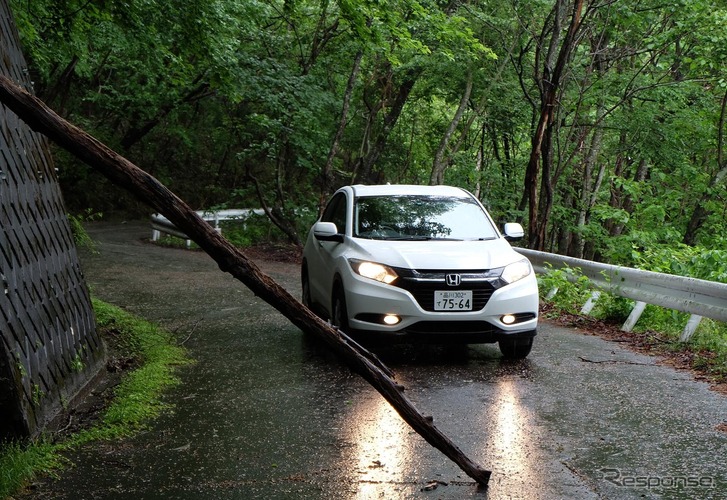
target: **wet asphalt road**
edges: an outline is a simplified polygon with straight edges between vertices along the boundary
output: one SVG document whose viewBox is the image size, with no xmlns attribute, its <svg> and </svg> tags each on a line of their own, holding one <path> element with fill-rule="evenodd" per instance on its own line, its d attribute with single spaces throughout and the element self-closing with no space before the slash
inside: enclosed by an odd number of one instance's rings
<svg viewBox="0 0 727 500">
<path fill-rule="evenodd" d="M 72 456 L 76 466 L 35 492 L 37 498 L 346 499 L 727 498 L 727 435 L 715 429 L 727 420 L 727 399 L 687 374 L 657 364 L 654 358 L 636 354 L 597 337 L 543 323 L 530 358 L 521 362 L 502 362 L 496 345 L 403 347 L 375 350 L 407 389 L 408 398 L 473 460 L 494 473 L 488 490 L 481 489 L 453 463 L 411 430 L 373 388 L 230 276 L 222 273 L 208 256 L 200 252 L 157 247 L 143 241 L 151 234 L 146 223 L 117 225 L 102 223 L 87 228 L 100 247 L 97 256 L 82 252 L 82 265 L 93 295 L 168 328 L 198 362 L 179 371 L 182 382 L 165 396 L 175 409 L 152 423 L 149 430 L 121 443 L 95 443 Z M 299 292 L 297 265 L 258 262 L 261 268 L 297 296 Z M 423 490 L 435 480 L 437 489 Z"/>
</svg>

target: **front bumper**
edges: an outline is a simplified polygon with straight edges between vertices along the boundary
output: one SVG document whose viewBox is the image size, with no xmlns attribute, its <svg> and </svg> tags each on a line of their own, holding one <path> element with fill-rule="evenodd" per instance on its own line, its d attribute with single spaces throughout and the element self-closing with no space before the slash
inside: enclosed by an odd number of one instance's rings
<svg viewBox="0 0 727 500">
<path fill-rule="evenodd" d="M 537 284 L 534 273 L 518 282 L 495 289 L 482 309 L 474 311 L 445 312 L 425 310 L 409 291 L 395 286 L 382 284 L 356 275 L 348 275 L 348 282 L 344 283 L 350 328 L 355 331 L 397 337 L 444 340 L 448 339 L 472 342 L 495 342 L 503 338 L 530 337 L 534 335 L 537 327 L 538 303 Z M 400 321 L 394 325 L 383 324 L 384 315 L 396 315 Z M 515 315 L 516 321 L 511 324 L 504 324 L 501 318 L 506 315 Z M 442 285 L 441 290 L 447 290 L 446 286 Z"/>
</svg>

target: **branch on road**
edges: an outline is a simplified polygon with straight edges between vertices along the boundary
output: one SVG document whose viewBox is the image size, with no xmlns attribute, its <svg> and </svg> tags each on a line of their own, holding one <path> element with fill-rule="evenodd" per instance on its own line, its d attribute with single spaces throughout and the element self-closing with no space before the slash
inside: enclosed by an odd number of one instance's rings
<svg viewBox="0 0 727 500">
<path fill-rule="evenodd" d="M 625 364 L 643 366 L 653 366 L 653 364 L 645 363 L 634 362 L 625 360 L 593 360 L 579 356 L 579 359 L 584 362 L 596 364 Z"/>
<path fill-rule="evenodd" d="M 422 415 L 402 392 L 402 387 L 393 380 L 391 373 L 374 355 L 357 344 L 342 332 L 326 323 L 299 302 L 274 280 L 260 271 L 257 266 L 219 234 L 184 202 L 156 179 L 84 131 L 61 118 L 41 101 L 16 85 L 6 77 L 0 74 L 0 102 L 13 111 L 34 130 L 45 135 L 62 147 L 166 217 L 186 234 L 217 262 L 220 269 L 231 274 L 286 317 L 297 327 L 312 334 L 323 341 L 339 354 L 346 364 L 370 383 L 394 408 L 405 421 L 431 445 L 437 448 L 455 463 L 469 476 L 482 485 L 487 485 L 491 472 L 480 467 L 469 459 L 455 444 L 433 425 L 432 419 Z"/>
</svg>

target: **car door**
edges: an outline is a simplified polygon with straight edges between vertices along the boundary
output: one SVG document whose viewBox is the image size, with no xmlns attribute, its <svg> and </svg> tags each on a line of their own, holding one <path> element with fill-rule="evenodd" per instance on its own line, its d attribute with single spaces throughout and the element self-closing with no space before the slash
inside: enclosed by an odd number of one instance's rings
<svg viewBox="0 0 727 500">
<path fill-rule="evenodd" d="M 342 191 L 335 194 L 326 207 L 319 222 L 331 222 L 336 225 L 338 232 L 344 239 L 343 243 L 335 241 L 324 241 L 313 238 L 313 250 L 308 257 L 308 268 L 312 300 L 326 308 L 330 313 L 333 278 L 335 274 L 336 258 L 341 254 L 346 243 L 345 236 L 348 223 L 349 203 L 348 193 Z"/>
</svg>

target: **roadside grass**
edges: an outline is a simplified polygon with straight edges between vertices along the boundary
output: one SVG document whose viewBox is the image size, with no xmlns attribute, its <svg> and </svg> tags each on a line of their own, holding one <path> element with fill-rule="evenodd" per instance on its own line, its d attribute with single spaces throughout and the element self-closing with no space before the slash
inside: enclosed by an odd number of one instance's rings
<svg viewBox="0 0 727 500">
<path fill-rule="evenodd" d="M 14 442 L 5 444 L 0 448 L 0 498 L 7 498 L 17 491 L 34 478 L 44 475 L 55 477 L 59 471 L 69 462 L 57 451 L 57 446 L 42 439 L 27 445 L 22 445 Z"/>
<path fill-rule="evenodd" d="M 638 344 L 643 349 L 653 352 L 679 358 L 682 364 L 711 378 L 715 383 L 727 383 L 727 323 L 702 318 L 698 328 L 687 342 L 680 341 L 681 334 L 689 319 L 689 314 L 676 311 L 648 304 L 631 334 L 622 333 L 621 338 L 631 336 L 634 344 Z M 544 316 L 554 318 L 561 316 L 581 316 L 580 309 L 591 294 L 590 284 L 588 279 L 579 274 L 578 268 L 577 269 L 553 270 L 538 277 L 541 297 L 550 297 L 545 300 L 547 312 Z M 634 301 L 606 293 L 602 293 L 589 317 L 600 322 L 605 327 L 618 331 L 627 318 L 634 305 Z M 553 296 L 548 295 L 554 289 L 558 290 Z"/>
<path fill-rule="evenodd" d="M 170 336 L 157 326 L 134 316 L 112 305 L 93 298 L 93 305 L 99 331 L 109 347 L 110 356 L 117 356 L 136 367 L 123 376 L 120 383 L 115 388 L 112 402 L 104 409 L 100 419 L 90 427 L 56 440 L 49 436 L 43 436 L 29 443 L 10 442 L 0 445 L 0 498 L 6 498 L 23 488 L 36 478 L 46 476 L 56 477 L 70 462 L 63 454 L 91 441 L 117 439 L 130 436 L 143 429 L 147 423 L 170 407 L 161 400 L 162 391 L 180 382 L 175 373 L 178 366 L 189 364 L 191 360 L 183 348 L 175 344 Z"/>
</svg>

